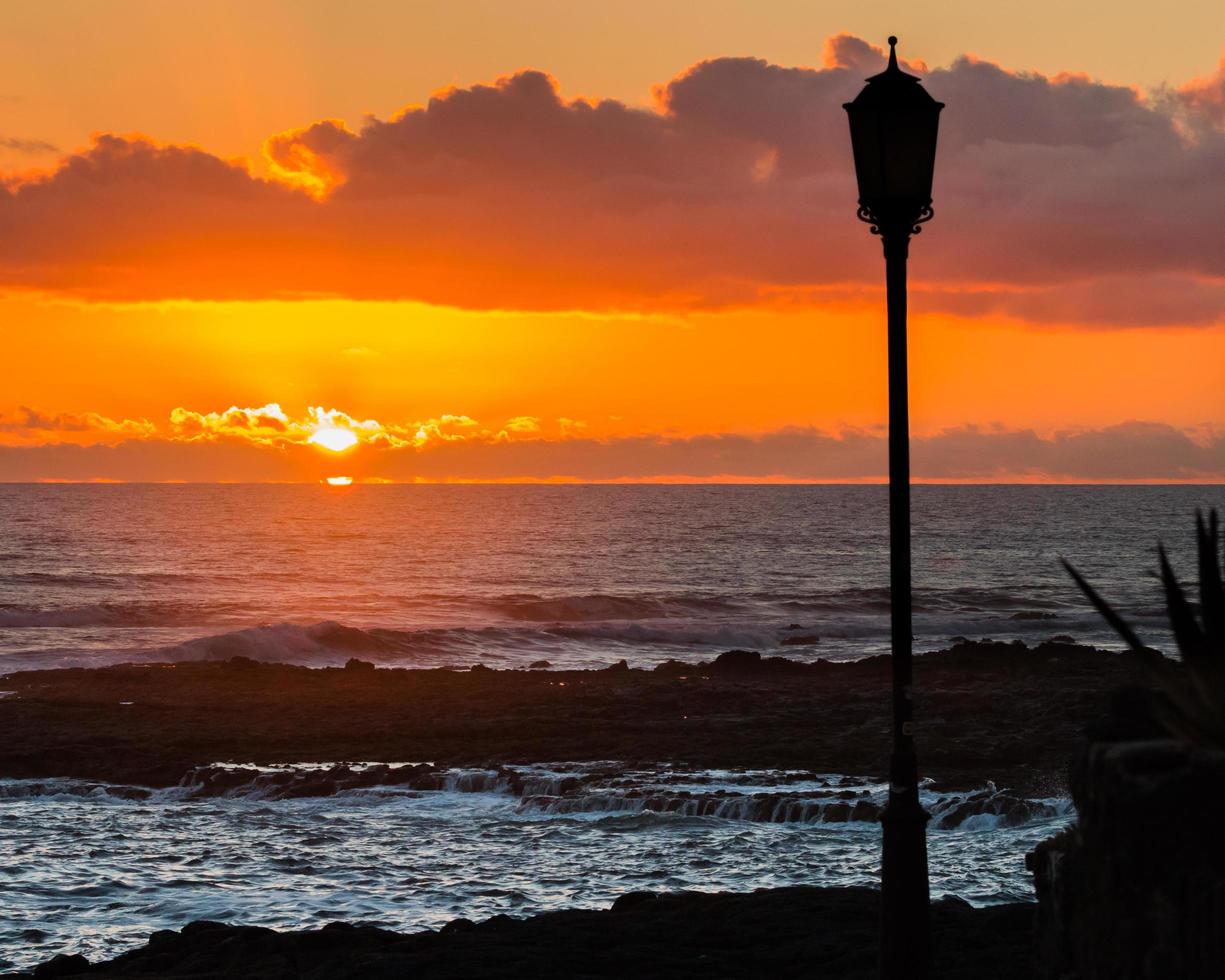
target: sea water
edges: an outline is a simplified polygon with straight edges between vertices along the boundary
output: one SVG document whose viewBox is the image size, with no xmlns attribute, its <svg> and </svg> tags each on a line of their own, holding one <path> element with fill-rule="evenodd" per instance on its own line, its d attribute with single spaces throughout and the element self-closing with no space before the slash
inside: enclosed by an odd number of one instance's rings
<svg viewBox="0 0 1225 980">
<path fill-rule="evenodd" d="M 250 658 L 315 665 L 343 663 L 350 657 L 406 666 L 520 666 L 543 658 L 558 667 L 600 666 L 622 658 L 643 666 L 668 658 L 702 659 L 735 646 L 799 658 L 853 659 L 888 649 L 887 498 L 882 486 L 536 486 L 0 485 L 0 671 L 51 666 L 85 666 L 144 659 Z M 914 590 L 916 649 L 937 649 L 956 636 L 1038 640 L 1058 633 L 1091 643 L 1115 643 L 1058 564 L 1061 555 L 1078 565 L 1156 646 L 1168 645 L 1159 588 L 1153 577 L 1157 541 L 1164 540 L 1178 569 L 1193 571 L 1194 510 L 1225 505 L 1223 486 L 921 486 L 914 489 Z"/>
<path fill-rule="evenodd" d="M 869 885 L 877 883 L 879 825 L 865 820 L 826 820 L 830 808 L 813 794 L 883 803 L 884 786 L 837 776 L 741 772 L 621 771 L 605 785 L 592 787 L 561 807 L 547 785 L 579 767 L 534 767 L 539 792 L 516 796 L 492 773 L 460 772 L 432 792 L 386 787 L 346 791 L 325 798 L 269 799 L 255 785 L 215 798 L 190 799 L 185 788 L 151 791 L 71 780 L 0 780 L 0 834 L 3 844 L 0 958 L 21 968 L 63 952 L 79 952 L 95 960 L 143 943 L 150 932 L 205 919 L 287 928 L 317 927 L 335 920 L 368 922 L 395 929 L 437 928 L 453 918 L 527 914 L 556 908 L 607 908 L 618 895 L 637 890 L 745 890 L 792 885 Z M 1032 894 L 1023 854 L 1069 819 L 1067 800 L 1039 800 L 995 815 L 989 788 L 973 817 L 945 826 L 970 794 L 922 794 L 933 818 L 929 841 L 933 895 L 954 894 L 977 904 L 1025 900 Z M 721 800 L 720 807 L 693 807 L 694 794 Z M 766 797 L 770 805 L 751 820 L 754 802 Z"/>
<path fill-rule="evenodd" d="M 357 657 L 389 665 L 521 667 L 542 658 L 560 668 L 707 658 L 733 646 L 800 658 L 852 659 L 888 649 L 886 501 L 882 487 L 138 486 L 10 486 L 0 488 L 0 670 L 236 656 L 321 666 Z M 149 932 L 203 918 L 287 928 L 345 919 L 404 929 L 435 927 L 456 916 L 521 915 L 558 907 L 605 907 L 622 892 L 643 889 L 740 890 L 794 884 L 871 884 L 879 861 L 879 824 L 829 809 L 826 790 L 878 804 L 884 787 L 829 773 L 626 771 L 584 793 L 512 793 L 497 774 L 462 773 L 429 792 L 374 786 L 322 798 L 273 799 L 253 782 L 222 797 L 66 780 L 0 780 L 0 960 L 26 967 L 62 951 L 105 957 L 144 941 Z M 1061 633 L 1089 643 L 1116 645 L 1058 567 L 1060 554 L 1075 562 L 1156 646 L 1169 647 L 1154 569 L 1156 540 L 1165 540 L 1180 573 L 1192 574 L 1192 512 L 1225 503 L 1225 487 L 959 487 L 914 488 L 917 649 L 935 650 L 957 636 L 1036 640 Z M 929 839 L 933 891 L 984 904 L 1032 897 L 1023 854 L 1071 818 L 1066 799 L 996 805 L 987 785 L 969 819 L 946 820 L 967 802 L 924 793 L 934 817 Z M 541 786 L 566 774 L 536 766 Z"/>
</svg>

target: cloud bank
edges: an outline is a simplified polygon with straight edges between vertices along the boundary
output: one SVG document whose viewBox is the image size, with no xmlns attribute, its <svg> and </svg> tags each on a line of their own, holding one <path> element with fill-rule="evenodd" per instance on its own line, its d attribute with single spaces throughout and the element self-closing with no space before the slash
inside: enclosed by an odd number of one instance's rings
<svg viewBox="0 0 1225 980">
<path fill-rule="evenodd" d="M 829 431 L 797 426 L 760 434 L 722 433 L 677 438 L 656 434 L 596 439 L 585 435 L 581 421 L 520 416 L 492 426 L 460 414 L 397 425 L 355 418 L 339 410 L 314 407 L 298 418 L 271 404 L 204 414 L 177 407 L 162 428 L 147 421 L 115 421 L 99 415 L 51 416 L 28 409 L 0 421 L 0 480 L 261 481 L 312 481 L 338 475 L 378 481 L 513 480 L 549 481 L 738 480 L 856 481 L 882 479 L 887 473 L 886 439 L 881 429 Z M 914 476 L 926 480 L 1225 481 L 1225 431 L 1190 432 L 1162 423 L 1133 421 L 1102 428 L 1049 433 L 969 426 L 948 429 L 912 439 Z M 338 431 L 348 438 L 330 440 Z"/>
<path fill-rule="evenodd" d="M 855 192 L 842 105 L 881 64 L 881 52 L 855 37 L 830 38 L 821 68 L 787 68 L 746 57 L 703 61 L 656 88 L 652 107 L 565 97 L 550 75 L 528 70 L 482 85 L 447 89 L 387 120 L 369 118 L 358 130 L 328 119 L 275 135 L 267 140 L 268 178 L 195 147 L 159 144 L 147 138 L 103 135 L 41 177 L 8 178 L 0 190 L 0 287 L 36 289 L 92 300 L 223 299 L 320 296 L 418 300 L 478 309 L 688 310 L 777 303 L 876 303 L 881 255 L 854 217 Z M 1112 326 L 1219 323 L 1225 315 L 1225 194 L 1225 71 L 1153 95 L 1073 74 L 1045 77 L 965 56 L 946 67 L 911 66 L 945 103 L 936 189 L 937 218 L 914 251 L 917 311 L 1014 317 L 1040 323 Z"/>
</svg>

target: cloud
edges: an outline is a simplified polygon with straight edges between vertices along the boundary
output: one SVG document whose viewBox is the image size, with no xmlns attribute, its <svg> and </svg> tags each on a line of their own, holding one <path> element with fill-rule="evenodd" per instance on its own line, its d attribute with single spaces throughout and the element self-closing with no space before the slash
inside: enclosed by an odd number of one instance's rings
<svg viewBox="0 0 1225 980">
<path fill-rule="evenodd" d="M 292 418 L 276 402 L 255 408 L 231 407 L 222 412 L 201 413 L 181 407 L 174 408 L 170 413 L 168 438 L 175 441 L 198 442 L 233 441 L 280 448 L 316 444 L 327 447 L 337 444 L 350 446 L 362 443 L 402 446 L 412 442 L 401 437 L 403 427 L 385 427 L 374 419 L 361 420 L 339 410 L 314 406 L 308 407 L 304 416 Z M 327 436 L 339 432 L 348 435 L 338 441 Z"/>
<path fill-rule="evenodd" d="M 186 441 L 206 440 L 210 441 L 227 437 L 234 437 L 265 445 L 274 445 L 291 438 L 291 422 L 278 403 L 269 403 L 259 408 L 241 408 L 233 406 L 223 412 L 198 413 L 181 407 L 174 408 L 170 415 L 170 430 L 174 437 Z M 302 438 L 307 438 L 310 433 L 306 432 Z"/>
<path fill-rule="evenodd" d="M 94 412 L 76 413 L 67 412 L 47 413 L 21 405 L 12 415 L 0 415 L 0 440 L 9 443 L 114 443 L 135 438 L 148 438 L 156 435 L 157 427 L 147 420 L 120 419 L 116 420 Z"/>
<path fill-rule="evenodd" d="M 846 34 L 828 41 L 823 68 L 789 68 L 746 57 L 702 61 L 656 88 L 652 107 L 566 97 L 553 78 L 537 70 L 439 92 L 427 103 L 352 129 L 339 120 L 323 120 L 269 137 L 267 179 L 201 149 L 107 134 L 38 178 L 9 178 L 0 191 L 0 285 L 110 300 L 221 299 L 320 296 L 418 300 L 481 309 L 689 310 L 760 304 L 879 301 L 880 253 L 854 218 L 855 190 L 842 105 L 883 62 L 880 50 Z M 1225 207 L 1218 180 L 1225 167 L 1222 73 L 1153 96 L 1072 73 L 1053 76 L 1011 70 L 967 55 L 944 67 L 910 66 L 948 107 L 943 115 L 936 193 L 937 218 L 913 249 L 917 312 L 998 313 L 1040 323 L 1107 325 L 1214 324 L 1225 318 L 1225 250 L 1218 247 Z"/>
<path fill-rule="evenodd" d="M 59 147 L 45 140 L 0 136 L 0 149 L 10 151 L 15 153 L 32 155 L 50 153 L 59 153 Z"/>
<path fill-rule="evenodd" d="M 281 418 L 265 408 L 198 415 L 195 423 L 178 432 L 88 445 L 54 442 L 41 445 L 0 446 L 0 480 L 67 479 L 245 481 L 312 481 L 339 474 L 375 481 L 454 480 L 757 480 L 850 481 L 884 478 L 887 468 L 886 436 L 879 430 L 826 431 L 809 427 L 792 427 L 760 434 L 719 433 L 686 437 L 651 435 L 598 439 L 561 429 L 544 432 L 485 426 L 464 416 L 445 416 L 420 425 L 421 438 L 413 438 L 412 426 L 385 426 L 369 420 L 355 450 L 342 456 L 312 446 L 303 420 Z M 912 439 L 913 473 L 920 480 L 1188 481 L 1225 482 L 1225 431 L 1192 432 L 1162 423 L 1135 421 L 1099 428 L 1044 433 L 967 425 Z M 349 425 L 353 421 L 341 412 L 307 415 L 317 425 Z"/>
<path fill-rule="evenodd" d="M 541 431 L 540 419 L 533 416 L 520 416 L 508 420 L 505 425 L 505 429 L 510 432 L 531 433 L 537 433 Z"/>
<path fill-rule="evenodd" d="M 1209 76 L 1195 79 L 1178 88 L 1175 93 L 1176 98 L 1188 112 L 1192 119 L 1198 119 L 1219 127 L 1225 126 L 1225 57 L 1223 57 L 1217 71 Z"/>
<path fill-rule="evenodd" d="M 502 427 L 488 428 L 467 415 L 453 414 L 407 422 L 384 423 L 374 419 L 360 419 L 338 409 L 310 405 L 303 416 L 289 416 L 277 402 L 254 408 L 232 406 L 221 412 L 202 413 L 181 407 L 172 409 L 164 438 L 177 442 L 236 442 L 279 449 L 317 445 L 329 448 L 363 445 L 381 449 L 421 448 L 434 444 L 460 441 L 491 442 L 541 433 L 540 420 L 525 416 L 509 419 Z M 583 424 L 562 420 L 573 426 Z"/>
</svg>

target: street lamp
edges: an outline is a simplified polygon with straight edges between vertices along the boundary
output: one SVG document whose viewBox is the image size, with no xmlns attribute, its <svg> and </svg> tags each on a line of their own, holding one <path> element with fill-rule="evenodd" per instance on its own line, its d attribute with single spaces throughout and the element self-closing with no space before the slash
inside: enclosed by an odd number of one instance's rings
<svg viewBox="0 0 1225 980">
<path fill-rule="evenodd" d="M 919 79 L 898 69 L 895 37 L 891 37 L 887 70 L 870 78 L 855 100 L 847 105 L 859 194 L 858 217 L 871 225 L 871 232 L 881 237 L 885 254 L 888 319 L 890 582 L 893 733 L 888 800 L 883 811 L 881 976 L 889 979 L 926 977 L 930 969 L 929 900 L 925 828 L 928 816 L 919 803 L 912 700 L 912 628 L 906 264 L 910 237 L 933 215 L 931 193 L 939 114 L 944 104 L 935 101 L 919 83 Z"/>
</svg>

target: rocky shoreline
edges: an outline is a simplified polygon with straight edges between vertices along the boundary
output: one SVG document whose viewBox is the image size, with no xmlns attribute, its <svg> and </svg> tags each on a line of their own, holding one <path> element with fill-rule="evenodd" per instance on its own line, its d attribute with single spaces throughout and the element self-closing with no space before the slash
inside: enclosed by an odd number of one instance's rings
<svg viewBox="0 0 1225 980">
<path fill-rule="evenodd" d="M 810 786 L 818 772 L 878 779 L 888 744 L 888 659 L 808 664 L 735 650 L 706 663 L 671 662 L 647 671 L 622 663 L 600 670 L 380 669 L 359 661 L 328 670 L 236 660 L 12 673 L 1 678 L 0 778 L 96 780 L 110 792 L 141 794 L 175 786 L 186 800 L 249 793 L 271 801 L 386 786 L 416 792 L 499 789 L 519 797 L 521 806 L 566 809 L 611 786 L 633 765 L 676 766 L 677 787 L 654 788 L 642 808 L 707 815 L 732 806 L 749 807 L 736 820 L 876 820 L 873 801 L 835 778 Z M 361 923 L 334 923 L 320 930 L 294 932 L 202 922 L 151 935 L 148 944 L 101 964 L 62 956 L 38 966 L 34 976 L 473 977 L 662 975 L 676 977 L 874 977 L 879 896 L 863 888 L 785 888 L 742 894 L 630 894 L 605 911 L 554 911 L 524 919 L 456 920 L 439 930 L 402 934 Z M 1116 689 L 1144 681 L 1136 658 L 1056 640 L 1034 646 L 968 641 L 920 658 L 916 667 L 923 767 L 950 805 L 932 807 L 935 824 L 949 827 L 979 812 L 1028 820 L 1037 797 L 1063 794 L 1067 761 L 1084 741 L 1084 719 L 1098 717 Z M 932 906 L 939 977 L 1030 977 L 1034 905 L 972 908 L 955 898 Z M 702 767 L 776 771 L 777 789 L 747 797 L 692 786 L 692 770 Z M 810 788 L 790 791 L 785 770 L 796 770 Z M 539 763 L 583 763 L 544 777 Z"/>
<path fill-rule="evenodd" d="M 741 894 L 633 893 L 622 896 L 606 911 L 554 911 L 519 920 L 502 915 L 477 923 L 458 918 L 439 930 L 402 934 L 363 924 L 334 923 L 317 930 L 292 932 L 201 922 L 153 934 L 146 945 L 104 963 L 91 964 L 82 957 L 60 956 L 35 969 L 35 978 L 133 976 L 166 978 L 259 977 L 265 980 L 428 977 L 433 978 L 604 977 L 647 976 L 681 978 L 813 977 L 823 980 L 869 980 L 876 975 L 879 894 L 867 888 L 785 888 Z M 976 909 L 959 900 L 946 898 L 932 904 L 936 977 L 949 980 L 1018 979 L 1031 975 L 1030 953 L 1034 906 L 1023 903 Z"/>
<path fill-rule="evenodd" d="M 10 693 L 0 701 L 0 778 L 70 777 L 149 787 L 171 786 L 215 763 L 424 763 L 454 767 L 597 760 L 707 767 L 789 768 L 879 778 L 888 748 L 888 660 L 881 656 L 850 663 L 802 663 L 735 650 L 706 663 L 669 662 L 652 670 L 631 669 L 625 662 L 600 670 L 385 669 L 355 660 L 346 668 L 309 668 L 242 660 L 19 672 L 0 677 L 0 688 Z M 969 789 L 990 780 L 1029 795 L 1056 795 L 1064 789 L 1066 764 L 1083 737 L 1083 720 L 1100 715 L 1112 689 L 1143 681 L 1136 658 L 1056 640 L 1034 645 L 966 641 L 919 658 L 915 668 L 921 768 L 942 789 Z"/>
</svg>

